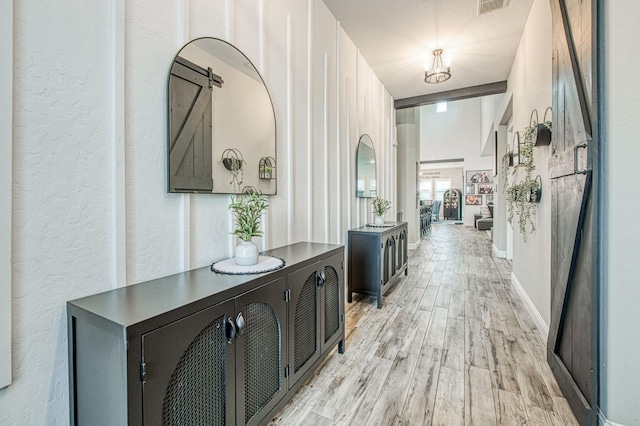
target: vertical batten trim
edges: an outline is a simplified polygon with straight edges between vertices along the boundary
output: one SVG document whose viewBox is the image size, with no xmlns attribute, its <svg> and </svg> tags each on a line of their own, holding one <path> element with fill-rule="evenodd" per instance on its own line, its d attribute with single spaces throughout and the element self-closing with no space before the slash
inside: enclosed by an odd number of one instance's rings
<svg viewBox="0 0 640 426">
<path fill-rule="evenodd" d="M 352 162 L 351 158 L 350 121 L 350 81 L 349 76 L 345 76 L 346 84 L 345 104 L 346 120 L 345 124 L 346 132 L 346 143 L 347 147 L 346 154 L 347 196 L 347 201 L 346 205 L 347 209 L 347 229 L 351 229 L 352 220 L 351 213 L 352 215 L 351 202 L 353 195 L 351 183 L 353 179 L 352 178 L 351 164 Z"/>
<path fill-rule="evenodd" d="M 293 196 L 294 192 L 293 179 L 293 145 L 292 141 L 293 137 L 292 102 L 292 24 L 291 15 L 287 15 L 286 24 L 286 69 L 287 123 L 287 186 L 287 240 L 288 244 L 293 244 L 293 217 L 294 207 Z"/>
<path fill-rule="evenodd" d="M 182 45 L 184 45 L 190 41 L 190 4 L 189 0 L 182 0 L 180 3 L 181 22 L 182 30 Z"/>
<path fill-rule="evenodd" d="M 264 0 L 259 0 L 258 5 L 258 12 L 259 14 L 258 19 L 259 35 L 258 33 L 259 41 L 259 61 L 260 71 L 265 82 L 267 81 L 266 62 L 265 63 L 266 53 L 265 33 L 264 10 Z M 269 221 L 271 216 L 264 212 L 262 216 L 262 226 L 263 236 L 261 239 L 261 251 L 266 251 L 270 245 L 269 241 L 272 237 L 269 231 L 270 227 Z M 277 128 L 276 130 L 276 136 L 277 134 Z M 277 139 L 276 144 L 277 146 Z"/>
<path fill-rule="evenodd" d="M 226 26 L 225 33 L 226 41 L 233 44 L 233 30 L 234 24 L 233 26 L 234 16 L 234 0 L 226 0 L 225 9 L 225 14 Z"/>
<path fill-rule="evenodd" d="M 0 17 L 0 49 L 3 53 L 0 57 L 0 132 L 2 132 L 0 142 L 0 290 L 0 359 L 4 361 L 0 365 L 0 389 L 10 385 L 12 381 L 12 239 L 12 211 L 13 135 L 13 21 L 14 17 L 12 0 L 3 0 L 0 9 L 4 12 Z"/>
<path fill-rule="evenodd" d="M 258 16 L 259 24 L 259 50 L 260 71 L 264 80 L 266 81 L 266 39 L 265 28 L 264 5 L 264 0 L 259 0 L 259 18 Z"/>
<path fill-rule="evenodd" d="M 312 190 L 313 177 L 312 138 L 312 55 L 312 51 L 313 45 L 312 40 L 313 34 L 312 30 L 313 24 L 313 0 L 308 0 L 308 12 L 307 17 L 308 21 L 307 30 L 307 83 L 307 164 L 309 168 L 307 179 L 307 241 L 313 241 L 312 228 L 313 215 Z"/>
<path fill-rule="evenodd" d="M 342 241 L 342 205 L 341 201 L 342 197 L 341 184 L 341 171 L 342 173 L 341 154 L 342 150 L 340 134 L 341 113 L 339 100 L 340 98 L 340 21 L 336 21 L 336 46 L 335 89 L 336 124 L 336 131 L 335 135 L 336 139 L 336 185 L 335 189 L 336 205 L 337 218 L 336 225 L 336 243 L 340 244 Z"/>
<path fill-rule="evenodd" d="M 192 202 L 193 202 L 191 194 L 184 194 L 181 198 L 181 224 L 182 236 L 180 249 L 182 261 L 181 270 L 188 270 L 192 268 L 191 249 L 192 240 L 191 235 L 192 231 L 191 226 Z M 190 41 L 190 4 L 189 0 L 182 0 L 180 3 L 180 12 L 182 17 L 181 21 L 182 29 L 182 45 L 184 45 Z"/>
<path fill-rule="evenodd" d="M 355 107 L 356 129 L 356 137 L 359 139 L 361 133 L 359 116 L 359 97 L 360 93 L 359 86 L 360 85 L 359 76 L 360 60 L 359 62 L 360 53 L 359 49 L 356 49 L 356 76 L 355 87 L 356 91 L 355 96 Z M 356 227 L 361 227 L 361 199 L 355 196 L 356 216 Z M 352 194 L 349 196 L 353 196 Z"/>
<path fill-rule="evenodd" d="M 329 203 L 329 126 L 328 124 L 329 120 L 329 87 L 328 80 L 329 76 L 328 63 L 328 54 L 324 52 L 323 59 L 323 146 L 323 183 L 324 189 L 323 193 L 324 225 L 324 241 L 329 243 L 330 234 L 329 230 L 330 214 L 331 211 Z"/>
<path fill-rule="evenodd" d="M 125 0 L 116 0 L 112 2 L 111 64 L 111 112 L 111 145 L 112 167 L 111 197 L 112 215 L 112 265 L 113 285 L 118 288 L 127 285 L 126 264 L 126 176 L 125 165 L 126 161 L 125 144 L 125 18 Z"/>
<path fill-rule="evenodd" d="M 228 227 L 228 257 L 234 257 L 235 255 L 236 236 L 231 234 L 234 230 L 234 223 L 233 214 L 229 208 L 227 212 L 228 220 L 227 219 Z M 234 196 L 235 195 L 229 195 L 228 202 L 227 204 L 230 205 Z"/>
</svg>

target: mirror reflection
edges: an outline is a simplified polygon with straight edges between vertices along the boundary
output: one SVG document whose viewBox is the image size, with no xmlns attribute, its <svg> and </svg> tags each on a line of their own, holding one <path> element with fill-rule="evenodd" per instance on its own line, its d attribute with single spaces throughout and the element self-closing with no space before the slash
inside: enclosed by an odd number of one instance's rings
<svg viewBox="0 0 640 426">
<path fill-rule="evenodd" d="M 206 193 L 232 193 L 257 192 L 270 195 L 276 193 L 276 139 L 275 116 L 270 96 L 260 75 L 249 59 L 232 45 L 222 40 L 211 38 L 201 38 L 188 43 L 178 53 L 171 67 L 168 89 L 169 124 L 168 137 L 168 178 L 169 192 Z M 264 159 L 269 159 L 267 171 Z"/>
<path fill-rule="evenodd" d="M 373 143 L 369 135 L 365 134 L 362 135 L 358 144 L 356 156 L 356 196 L 362 198 L 371 198 L 377 196 L 376 185 L 376 161 Z"/>
</svg>

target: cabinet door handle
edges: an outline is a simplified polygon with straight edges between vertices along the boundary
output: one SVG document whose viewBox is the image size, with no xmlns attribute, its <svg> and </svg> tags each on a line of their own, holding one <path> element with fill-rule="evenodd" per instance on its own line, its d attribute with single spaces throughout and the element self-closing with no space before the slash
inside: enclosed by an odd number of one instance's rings
<svg viewBox="0 0 640 426">
<path fill-rule="evenodd" d="M 317 273 L 317 287 L 319 288 L 324 286 L 325 280 L 325 276 L 324 272 L 319 272 L 321 273 Z"/>
<path fill-rule="evenodd" d="M 236 322 L 237 335 L 240 336 L 243 334 L 245 327 L 246 323 L 243 316 L 241 312 L 237 315 Z"/>
<path fill-rule="evenodd" d="M 236 335 L 236 327 L 232 318 L 227 318 L 225 326 L 226 328 L 225 333 L 226 331 L 227 343 L 231 344 L 233 340 Z"/>
</svg>

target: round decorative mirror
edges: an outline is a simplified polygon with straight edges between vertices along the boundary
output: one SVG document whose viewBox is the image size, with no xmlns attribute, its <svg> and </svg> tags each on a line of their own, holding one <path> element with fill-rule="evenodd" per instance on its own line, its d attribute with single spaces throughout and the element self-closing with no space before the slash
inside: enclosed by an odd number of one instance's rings
<svg viewBox="0 0 640 426">
<path fill-rule="evenodd" d="M 200 38 L 190 42 L 178 52 L 170 70 L 168 90 L 168 192 L 240 194 L 244 188 L 251 187 L 263 194 L 271 195 L 276 193 L 276 137 L 275 114 L 270 96 L 262 78 L 251 62 L 240 50 L 223 40 L 212 38 Z M 269 179 L 261 178 L 260 161 L 264 158 L 273 159 L 270 169 Z"/>
<path fill-rule="evenodd" d="M 360 139 L 358 144 L 356 156 L 356 197 L 365 198 L 372 198 L 377 196 L 376 163 L 376 158 L 373 143 L 369 135 L 363 134 Z"/>
</svg>

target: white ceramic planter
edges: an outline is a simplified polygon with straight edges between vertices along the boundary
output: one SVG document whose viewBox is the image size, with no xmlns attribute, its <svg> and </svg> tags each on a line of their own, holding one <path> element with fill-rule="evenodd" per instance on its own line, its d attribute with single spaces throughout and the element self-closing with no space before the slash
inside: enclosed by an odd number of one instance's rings
<svg viewBox="0 0 640 426">
<path fill-rule="evenodd" d="M 385 221 L 383 217 L 378 215 L 376 215 L 374 220 L 374 224 L 377 225 L 384 225 L 385 223 Z"/>
<path fill-rule="evenodd" d="M 244 241 L 237 245 L 236 250 L 235 259 L 237 265 L 244 266 L 251 266 L 257 264 L 258 260 L 259 253 L 257 248 L 254 243 L 250 241 L 248 242 Z"/>
</svg>

